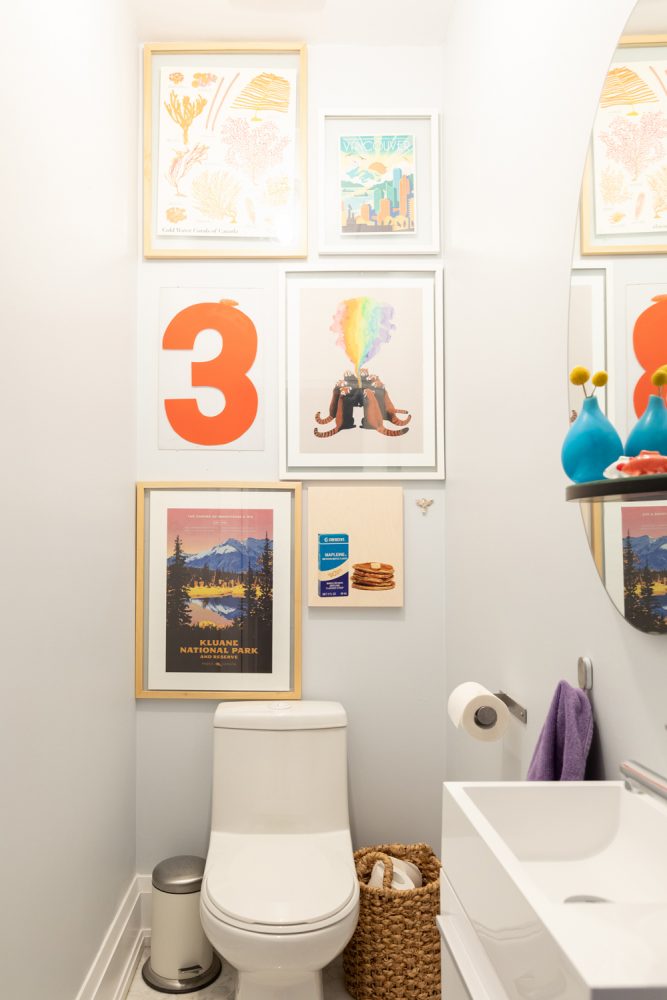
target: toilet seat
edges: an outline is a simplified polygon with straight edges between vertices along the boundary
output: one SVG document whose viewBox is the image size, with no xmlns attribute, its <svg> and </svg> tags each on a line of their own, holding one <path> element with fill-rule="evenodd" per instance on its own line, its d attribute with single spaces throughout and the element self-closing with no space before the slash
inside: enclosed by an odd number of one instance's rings
<svg viewBox="0 0 667 1000">
<path fill-rule="evenodd" d="M 322 843 L 317 836 L 288 836 L 252 835 L 226 838 L 225 849 L 209 857 L 202 885 L 202 903 L 213 917 L 225 923 L 251 931 L 277 934 L 306 932 L 328 926 L 344 918 L 357 901 L 359 888 L 350 857 L 331 849 L 331 842 Z"/>
</svg>

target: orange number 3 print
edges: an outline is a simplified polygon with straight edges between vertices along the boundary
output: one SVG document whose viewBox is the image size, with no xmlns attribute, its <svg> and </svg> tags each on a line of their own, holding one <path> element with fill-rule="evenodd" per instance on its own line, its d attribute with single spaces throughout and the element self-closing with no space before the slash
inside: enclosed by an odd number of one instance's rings
<svg viewBox="0 0 667 1000">
<path fill-rule="evenodd" d="M 165 399 L 164 404 L 167 418 L 175 433 L 189 442 L 205 446 L 218 446 L 231 443 L 243 435 L 253 425 L 258 409 L 258 396 L 254 385 L 247 374 L 257 355 L 257 334 L 255 326 L 248 316 L 236 307 L 237 303 L 231 300 L 216 302 L 199 303 L 188 307 L 177 314 L 165 329 L 162 347 L 166 350 L 192 350 L 197 336 L 202 330 L 213 329 L 221 334 L 223 341 L 220 353 L 211 360 L 192 363 L 192 388 L 211 387 L 221 390 L 225 398 L 225 408 L 216 416 L 207 416 L 202 413 L 195 399 Z"/>
<path fill-rule="evenodd" d="M 633 333 L 633 343 L 635 355 L 644 372 L 635 385 L 633 400 L 635 412 L 638 417 L 642 415 L 648 402 L 648 396 L 653 392 L 651 376 L 656 369 L 667 362 L 667 295 L 658 295 L 652 299 L 653 304 L 645 309 L 636 320 Z"/>
</svg>

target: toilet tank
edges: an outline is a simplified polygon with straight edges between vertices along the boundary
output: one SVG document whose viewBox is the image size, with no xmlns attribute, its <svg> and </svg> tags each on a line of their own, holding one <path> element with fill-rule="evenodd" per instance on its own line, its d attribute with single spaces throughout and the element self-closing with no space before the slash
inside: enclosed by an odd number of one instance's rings
<svg viewBox="0 0 667 1000">
<path fill-rule="evenodd" d="M 341 705 L 334 702 L 240 702 L 220 704 L 215 714 L 212 809 L 212 831 L 240 833 L 308 833 L 347 829 L 349 825 L 347 779 L 346 713 Z"/>
</svg>

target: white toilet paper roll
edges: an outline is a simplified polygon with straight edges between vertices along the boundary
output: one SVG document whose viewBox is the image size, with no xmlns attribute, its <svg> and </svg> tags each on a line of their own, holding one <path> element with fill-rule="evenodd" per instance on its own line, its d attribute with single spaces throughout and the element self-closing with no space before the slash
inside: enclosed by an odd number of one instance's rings
<svg viewBox="0 0 667 1000">
<path fill-rule="evenodd" d="M 403 869 L 398 867 L 394 862 L 391 888 L 395 890 L 407 890 L 416 888 L 415 883 Z M 384 863 L 378 860 L 374 865 L 367 885 L 372 888 L 384 888 Z"/>
<path fill-rule="evenodd" d="M 509 711 L 506 705 L 494 694 L 477 682 L 469 681 L 458 686 L 451 692 L 448 702 L 448 713 L 453 723 L 477 740 L 488 742 L 499 740 L 503 735 L 509 723 Z"/>
</svg>

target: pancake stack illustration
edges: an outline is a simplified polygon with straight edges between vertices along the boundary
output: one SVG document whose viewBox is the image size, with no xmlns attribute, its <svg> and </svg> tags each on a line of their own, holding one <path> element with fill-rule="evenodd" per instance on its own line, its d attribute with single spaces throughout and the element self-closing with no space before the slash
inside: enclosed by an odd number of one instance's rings
<svg viewBox="0 0 667 1000">
<path fill-rule="evenodd" d="M 378 562 L 353 563 L 352 587 L 356 589 L 368 591 L 374 591 L 389 590 L 395 588 L 394 571 L 394 565 Z"/>
</svg>

